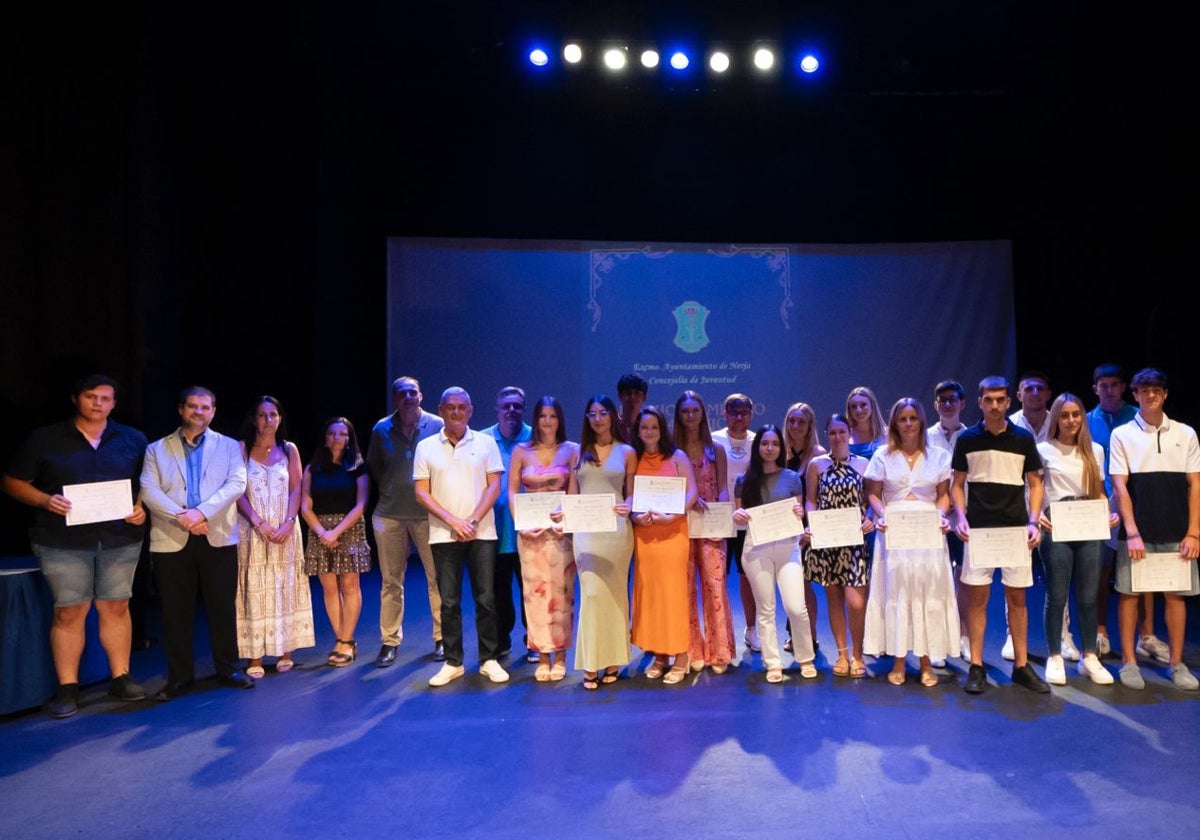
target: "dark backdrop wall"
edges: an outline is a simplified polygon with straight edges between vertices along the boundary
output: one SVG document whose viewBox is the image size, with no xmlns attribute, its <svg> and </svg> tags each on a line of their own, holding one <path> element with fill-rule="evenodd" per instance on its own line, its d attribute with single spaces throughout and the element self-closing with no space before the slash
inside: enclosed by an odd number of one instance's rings
<svg viewBox="0 0 1200 840">
<path fill-rule="evenodd" d="M 1165 291 L 1185 264 L 1179 213 L 1195 181 L 1184 56 L 1168 47 L 1183 25 L 1135 8 L 1110 19 L 1081 4 L 734 4 L 720 16 L 689 14 L 691 35 L 820 34 L 829 44 L 831 74 L 814 92 L 787 85 L 637 85 L 582 78 L 530 81 L 516 63 L 517 45 L 531 32 L 585 37 L 671 31 L 675 3 L 629 12 L 612 3 L 587 18 L 571 4 L 442 4 L 418 12 L 395 2 L 208 5 L 184 15 L 172 4 L 132 3 L 109 8 L 38 7 L 33 25 L 6 27 L 4 166 L 0 348 L 4 458 L 29 427 L 64 415 L 68 384 L 79 374 L 103 368 L 126 384 L 119 413 L 155 438 L 173 427 L 177 391 L 190 381 L 204 382 L 219 394 L 217 428 L 232 433 L 255 394 L 272 393 L 283 401 L 301 450 L 308 453 L 322 417 L 348 414 L 364 434 L 387 407 L 384 252 L 388 235 L 734 242 L 870 242 L 1012 239 L 1019 367 L 1043 368 L 1055 387 L 1090 394 L 1090 369 L 1100 360 L 1163 365 L 1173 377 L 1169 412 L 1197 422 L 1193 295 L 1180 298 Z M 19 515 L 5 499 L 2 539 L 20 543 Z"/>
</svg>

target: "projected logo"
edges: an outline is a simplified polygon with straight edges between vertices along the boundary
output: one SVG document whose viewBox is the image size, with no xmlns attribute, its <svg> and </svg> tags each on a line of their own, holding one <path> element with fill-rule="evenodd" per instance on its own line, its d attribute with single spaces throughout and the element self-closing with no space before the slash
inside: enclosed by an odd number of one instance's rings
<svg viewBox="0 0 1200 840">
<path fill-rule="evenodd" d="M 705 331 L 705 324 L 710 311 L 698 302 L 694 301 L 685 301 L 676 308 L 673 313 L 677 323 L 677 329 L 674 344 L 683 351 L 689 353 L 696 353 L 708 345 L 709 339 Z"/>
</svg>

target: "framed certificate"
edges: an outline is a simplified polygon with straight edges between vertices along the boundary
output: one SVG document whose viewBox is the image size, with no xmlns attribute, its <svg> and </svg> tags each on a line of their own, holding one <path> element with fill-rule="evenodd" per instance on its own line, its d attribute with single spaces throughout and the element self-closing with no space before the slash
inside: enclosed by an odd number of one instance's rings
<svg viewBox="0 0 1200 840">
<path fill-rule="evenodd" d="M 1148 553 L 1140 560 L 1131 560 L 1131 586 L 1134 592 L 1175 592 L 1191 590 L 1191 566 L 1198 561 L 1183 558 L 1176 552 Z"/>
<path fill-rule="evenodd" d="M 862 545 L 864 541 L 862 529 L 862 514 L 858 507 L 808 511 L 808 522 L 811 533 L 810 547 L 818 549 Z"/>
<path fill-rule="evenodd" d="M 519 531 L 557 527 L 557 523 L 554 523 L 549 514 L 560 506 L 566 494 L 562 490 L 532 493 L 520 493 L 513 496 L 512 510 L 515 530 Z"/>
<path fill-rule="evenodd" d="M 563 516 L 562 527 L 564 533 L 597 533 L 618 531 L 617 515 L 613 508 L 617 504 L 615 493 L 579 494 L 566 495 L 562 501 Z"/>
<path fill-rule="evenodd" d="M 683 514 L 687 488 L 686 478 L 673 476 L 645 476 L 639 475 L 634 477 L 634 489 L 631 507 L 634 512 L 653 511 L 670 514 Z"/>
<path fill-rule="evenodd" d="M 1028 546 L 1027 531 L 1025 527 L 999 527 L 997 528 L 971 528 L 966 547 L 967 557 L 974 568 L 1009 568 L 1031 565 L 1031 552 Z"/>
<path fill-rule="evenodd" d="M 746 509 L 750 517 L 747 527 L 748 534 L 757 545 L 784 539 L 793 539 L 804 532 L 804 521 L 793 512 L 797 501 L 794 497 Z"/>
<path fill-rule="evenodd" d="M 688 530 L 690 538 L 729 538 L 735 536 L 735 530 L 732 515 L 735 506 L 730 502 L 708 502 L 704 511 L 693 509 L 688 511 Z"/>
<path fill-rule="evenodd" d="M 1049 517 L 1053 526 L 1051 533 L 1055 542 L 1067 542 L 1091 540 L 1108 540 L 1111 535 L 1109 524 L 1109 502 L 1105 499 L 1090 499 L 1054 502 L 1049 505 Z"/>
<path fill-rule="evenodd" d="M 70 526 L 126 519 L 133 511 L 132 487 L 129 479 L 67 485 L 63 486 L 63 494 L 71 503 L 71 509 L 65 516 L 66 525 Z"/>
</svg>

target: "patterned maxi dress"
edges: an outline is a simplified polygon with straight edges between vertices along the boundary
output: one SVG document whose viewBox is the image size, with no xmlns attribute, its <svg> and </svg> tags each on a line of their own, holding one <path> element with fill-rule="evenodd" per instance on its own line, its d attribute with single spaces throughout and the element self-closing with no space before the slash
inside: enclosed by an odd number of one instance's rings
<svg viewBox="0 0 1200 840">
<path fill-rule="evenodd" d="M 728 595 L 726 571 L 727 548 L 725 539 L 698 539 L 691 539 L 687 573 L 688 579 L 689 611 L 691 640 L 689 649 L 690 661 L 722 666 L 730 664 L 735 655 L 735 641 L 732 616 Z M 716 462 L 705 454 L 700 463 L 693 462 L 697 483 L 699 497 L 710 502 L 716 502 L 721 489 L 717 483 Z M 700 626 L 701 610 L 703 615 L 703 633 Z"/>
<path fill-rule="evenodd" d="M 520 559 L 528 648 L 543 653 L 567 649 L 572 643 L 576 567 L 571 536 L 549 528 L 532 537 L 526 532 L 517 533 L 517 542 Z M 521 470 L 523 492 L 530 493 L 566 490 L 570 474 L 568 465 L 558 464 L 547 466 L 532 464 Z"/>
<path fill-rule="evenodd" d="M 823 586 L 840 586 L 863 587 L 868 585 L 867 549 L 865 545 L 847 546 L 824 549 L 809 549 L 806 556 L 805 570 L 806 578 Z M 836 461 L 820 475 L 817 491 L 818 510 L 856 507 L 865 515 L 866 508 L 861 475 L 846 461 Z"/>
<path fill-rule="evenodd" d="M 290 539 L 283 543 L 270 542 L 257 532 L 244 517 L 239 517 L 238 576 L 236 611 L 239 656 L 251 659 L 273 656 L 315 645 L 314 629 L 309 578 L 303 572 L 303 552 L 299 527 L 294 528 Z M 289 491 L 289 469 L 286 459 L 268 466 L 249 458 L 247 465 L 247 485 L 251 506 L 258 515 L 274 528 L 286 519 Z"/>
</svg>

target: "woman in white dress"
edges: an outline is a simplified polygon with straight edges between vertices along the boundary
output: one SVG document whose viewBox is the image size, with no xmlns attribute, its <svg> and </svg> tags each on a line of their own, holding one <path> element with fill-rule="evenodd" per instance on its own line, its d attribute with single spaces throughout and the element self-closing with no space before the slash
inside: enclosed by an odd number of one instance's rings
<svg viewBox="0 0 1200 840">
<path fill-rule="evenodd" d="M 900 398 L 891 408 L 887 444 L 874 452 L 864 475 L 864 486 L 880 537 L 875 540 L 876 558 L 872 565 L 866 620 L 864 650 L 871 655 L 892 655 L 893 667 L 887 678 L 892 684 L 903 685 L 906 679 L 906 655 L 911 650 L 919 659 L 921 684 L 930 688 L 939 682 L 930 660 L 941 660 L 957 652 L 960 624 L 949 552 L 945 537 L 950 527 L 947 517 L 951 476 L 950 454 L 945 450 L 927 445 L 925 416 L 920 401 L 910 397 Z M 936 514 L 938 534 L 933 548 L 889 548 L 887 542 L 888 518 L 917 511 Z"/>
<path fill-rule="evenodd" d="M 274 397 L 262 396 L 248 414 L 242 430 L 242 453 L 247 465 L 247 489 L 237 502 L 239 512 L 238 575 L 236 610 L 239 655 L 248 659 L 247 675 L 256 679 L 264 677 L 263 656 L 277 656 L 276 671 L 282 673 L 293 668 L 292 650 L 315 645 L 310 584 L 303 568 L 303 550 L 297 521 L 302 489 L 302 467 L 297 447 L 285 439 L 282 407 Z"/>
</svg>

